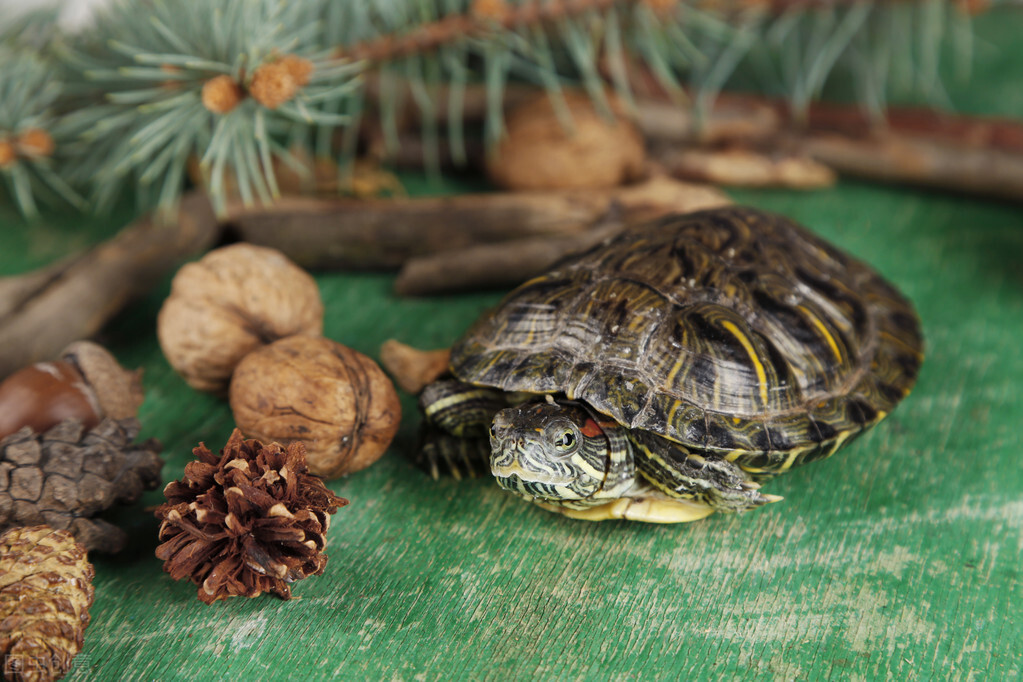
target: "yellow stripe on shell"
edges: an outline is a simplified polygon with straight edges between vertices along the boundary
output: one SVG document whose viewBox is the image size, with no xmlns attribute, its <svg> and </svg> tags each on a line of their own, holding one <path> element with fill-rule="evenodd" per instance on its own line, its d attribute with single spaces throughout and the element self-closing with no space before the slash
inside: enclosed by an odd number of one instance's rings
<svg viewBox="0 0 1023 682">
<path fill-rule="evenodd" d="M 768 402 L 767 379 L 765 370 L 749 338 L 739 330 L 735 324 L 728 320 L 722 320 L 721 325 L 734 336 L 744 348 L 749 356 L 756 372 L 759 385 L 760 396 L 763 403 L 766 406 Z"/>
<path fill-rule="evenodd" d="M 843 356 L 838 346 L 836 341 L 832 335 L 817 316 L 804 306 L 797 306 L 797 309 L 802 312 L 805 318 L 809 320 L 825 339 L 832 351 L 836 359 L 839 363 L 843 363 Z"/>
</svg>

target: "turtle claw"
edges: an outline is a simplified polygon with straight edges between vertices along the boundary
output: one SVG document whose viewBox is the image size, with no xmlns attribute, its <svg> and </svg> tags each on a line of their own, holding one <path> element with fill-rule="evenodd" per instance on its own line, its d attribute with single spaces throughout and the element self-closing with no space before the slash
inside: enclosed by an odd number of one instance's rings
<svg viewBox="0 0 1023 682">
<path fill-rule="evenodd" d="M 435 429 L 425 429 L 415 462 L 435 480 L 450 476 L 456 480 L 480 477 L 489 471 L 489 467 L 483 468 L 483 462 L 489 460 L 489 440 L 481 438 L 460 438 Z"/>
</svg>

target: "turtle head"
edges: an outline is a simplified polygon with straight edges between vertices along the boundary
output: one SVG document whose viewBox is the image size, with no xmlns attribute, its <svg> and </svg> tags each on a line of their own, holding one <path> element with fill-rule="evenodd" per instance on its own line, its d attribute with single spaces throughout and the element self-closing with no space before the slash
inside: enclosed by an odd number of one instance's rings
<svg viewBox="0 0 1023 682">
<path fill-rule="evenodd" d="M 635 475 L 631 454 L 623 427 L 605 420 L 601 421 L 580 403 L 548 401 L 533 402 L 502 410 L 495 415 L 491 429 L 491 469 L 500 486 L 535 501 L 583 507 L 599 504 L 620 496 L 622 490 L 631 486 Z"/>
</svg>

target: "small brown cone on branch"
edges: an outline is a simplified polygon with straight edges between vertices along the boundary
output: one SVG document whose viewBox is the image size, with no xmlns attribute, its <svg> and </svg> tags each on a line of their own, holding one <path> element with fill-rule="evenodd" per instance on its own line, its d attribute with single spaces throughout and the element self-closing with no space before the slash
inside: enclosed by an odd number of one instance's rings
<svg viewBox="0 0 1023 682">
<path fill-rule="evenodd" d="M 55 143 L 51 135 L 45 130 L 38 128 L 30 128 L 21 133 L 17 140 L 17 145 L 21 153 L 26 156 L 33 157 L 47 157 L 52 155 L 55 149 Z"/>
<path fill-rule="evenodd" d="M 236 81 L 230 75 L 222 74 L 212 78 L 203 85 L 201 93 L 201 101 L 206 109 L 217 114 L 224 114 L 228 113 L 238 106 L 245 97 L 244 93 Z"/>
<path fill-rule="evenodd" d="M 287 55 L 277 60 L 264 63 L 256 68 L 248 88 L 251 96 L 262 105 L 270 109 L 276 109 L 293 98 L 302 87 L 308 83 L 313 67 L 311 61 L 292 55 Z"/>
</svg>

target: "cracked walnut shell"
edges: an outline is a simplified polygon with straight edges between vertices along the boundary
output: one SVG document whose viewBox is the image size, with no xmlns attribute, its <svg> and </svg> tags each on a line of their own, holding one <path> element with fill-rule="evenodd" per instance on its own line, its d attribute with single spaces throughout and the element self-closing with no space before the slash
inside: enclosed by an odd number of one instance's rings
<svg viewBox="0 0 1023 682">
<path fill-rule="evenodd" d="M 300 441 L 305 444 L 309 469 L 318 476 L 333 478 L 361 470 L 376 461 L 386 451 L 398 428 L 401 415 L 400 403 L 392 383 L 372 359 L 330 339 L 296 336 L 277 341 L 246 356 L 238 365 L 230 387 L 230 403 L 237 426 L 248 436 L 267 442 L 291 443 Z"/>
<path fill-rule="evenodd" d="M 220 394 L 226 393 L 233 372 L 239 361 L 252 350 L 284 337 L 300 334 L 316 336 L 322 334 L 323 306 L 315 279 L 274 249 L 241 243 L 214 250 L 198 261 L 181 267 L 172 282 L 171 293 L 159 312 L 157 330 L 160 345 L 170 364 L 193 388 Z"/>
</svg>

